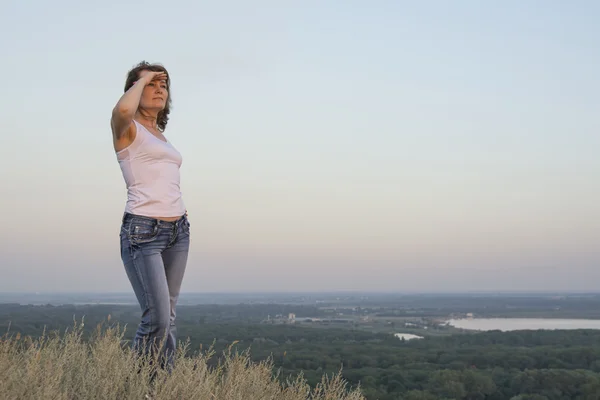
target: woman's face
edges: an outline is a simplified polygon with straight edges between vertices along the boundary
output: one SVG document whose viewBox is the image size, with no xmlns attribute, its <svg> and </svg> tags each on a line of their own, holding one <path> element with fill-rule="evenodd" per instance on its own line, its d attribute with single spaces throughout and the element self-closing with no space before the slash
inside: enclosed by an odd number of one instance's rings
<svg viewBox="0 0 600 400">
<path fill-rule="evenodd" d="M 140 101 L 140 107 L 147 109 L 156 109 L 161 110 L 165 108 L 168 98 L 169 93 L 168 92 L 166 79 L 159 80 L 155 79 L 148 84 L 144 89 Z M 149 72 L 144 70 L 140 72 L 139 77 L 141 78 Z"/>
</svg>

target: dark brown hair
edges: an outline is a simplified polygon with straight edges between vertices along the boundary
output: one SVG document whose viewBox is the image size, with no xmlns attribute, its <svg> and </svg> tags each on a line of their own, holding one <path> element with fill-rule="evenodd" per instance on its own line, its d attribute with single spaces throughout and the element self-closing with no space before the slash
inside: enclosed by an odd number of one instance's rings
<svg viewBox="0 0 600 400">
<path fill-rule="evenodd" d="M 168 94 L 165 106 L 165 108 L 158 113 L 157 120 L 157 125 L 160 131 L 164 132 L 169 118 L 168 116 L 170 112 L 171 104 L 170 77 L 165 67 L 160 64 L 151 64 L 145 61 L 141 61 L 132 69 L 128 73 L 124 89 L 126 93 L 139 78 L 140 72 L 144 70 L 155 72 L 163 71 L 167 76 L 167 86 Z"/>
</svg>

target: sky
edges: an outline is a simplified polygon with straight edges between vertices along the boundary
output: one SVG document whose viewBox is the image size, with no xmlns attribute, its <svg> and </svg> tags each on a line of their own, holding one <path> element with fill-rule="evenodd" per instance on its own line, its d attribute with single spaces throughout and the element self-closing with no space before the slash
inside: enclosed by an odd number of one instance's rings
<svg viewBox="0 0 600 400">
<path fill-rule="evenodd" d="M 109 122 L 112 108 L 122 94 L 127 71 L 141 60 L 162 63 L 170 72 L 173 107 L 165 135 L 182 154 L 181 185 L 191 224 L 191 248 L 182 292 L 323 291 L 594 291 L 600 289 L 600 107 L 600 3 L 593 1 L 508 0 L 504 1 L 274 1 L 64 1 L 4 1 L 0 27 L 1 125 L 0 167 L 2 219 L 0 233 L 0 291 L 77 292 L 131 292 L 119 254 L 119 229 L 127 192 L 113 149 Z"/>
</svg>

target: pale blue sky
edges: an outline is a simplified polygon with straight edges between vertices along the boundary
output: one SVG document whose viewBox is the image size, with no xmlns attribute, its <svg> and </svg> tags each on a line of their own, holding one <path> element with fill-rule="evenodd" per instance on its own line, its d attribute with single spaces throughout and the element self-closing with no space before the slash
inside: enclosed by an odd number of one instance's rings
<svg viewBox="0 0 600 400">
<path fill-rule="evenodd" d="M 308 1 L 130 2 L 28 1 L 3 2 L 0 41 L 2 88 L 0 107 L 3 141 L 0 150 L 2 228 L 0 232 L 0 291 L 131 291 L 119 257 L 119 223 L 125 200 L 125 187 L 112 147 L 109 125 L 110 111 L 121 94 L 127 70 L 141 60 L 164 63 L 172 79 L 173 112 L 165 134 L 183 154 L 182 187 L 192 223 L 192 248 L 183 291 L 332 290 L 597 290 L 600 286 L 600 138 L 599 133 L 600 3 L 593 1 Z"/>
</svg>

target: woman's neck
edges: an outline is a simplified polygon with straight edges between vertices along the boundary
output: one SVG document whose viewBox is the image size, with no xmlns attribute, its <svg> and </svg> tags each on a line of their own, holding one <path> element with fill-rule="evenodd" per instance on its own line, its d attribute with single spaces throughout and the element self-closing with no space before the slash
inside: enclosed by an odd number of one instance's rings
<svg viewBox="0 0 600 400">
<path fill-rule="evenodd" d="M 147 110 L 141 110 L 141 109 L 136 112 L 136 119 L 142 121 L 146 124 L 151 126 L 152 128 L 157 129 L 157 114 Z"/>
</svg>

